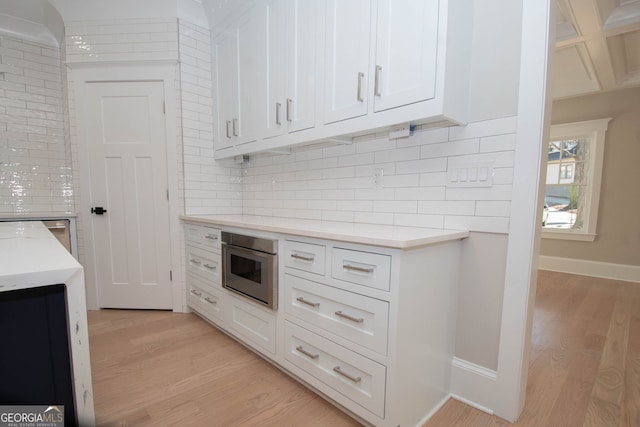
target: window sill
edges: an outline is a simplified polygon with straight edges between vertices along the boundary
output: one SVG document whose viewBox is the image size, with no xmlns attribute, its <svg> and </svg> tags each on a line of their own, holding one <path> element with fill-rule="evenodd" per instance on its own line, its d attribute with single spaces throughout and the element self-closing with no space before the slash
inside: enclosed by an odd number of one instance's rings
<svg viewBox="0 0 640 427">
<path fill-rule="evenodd" d="M 541 238 L 547 239 L 568 240 L 578 241 L 593 242 L 597 235 L 593 233 L 576 232 L 564 231 L 554 231 L 542 229 Z"/>
</svg>

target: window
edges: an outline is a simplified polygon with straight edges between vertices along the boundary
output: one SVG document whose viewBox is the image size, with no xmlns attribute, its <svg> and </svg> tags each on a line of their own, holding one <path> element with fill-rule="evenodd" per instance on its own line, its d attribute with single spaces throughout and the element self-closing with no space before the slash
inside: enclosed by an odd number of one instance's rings
<svg viewBox="0 0 640 427">
<path fill-rule="evenodd" d="M 550 139 L 547 155 L 547 167 L 543 218 L 542 222 L 544 238 L 552 238 L 591 241 L 595 240 L 605 139 L 605 135 L 610 119 L 588 121 L 551 126 Z"/>
</svg>

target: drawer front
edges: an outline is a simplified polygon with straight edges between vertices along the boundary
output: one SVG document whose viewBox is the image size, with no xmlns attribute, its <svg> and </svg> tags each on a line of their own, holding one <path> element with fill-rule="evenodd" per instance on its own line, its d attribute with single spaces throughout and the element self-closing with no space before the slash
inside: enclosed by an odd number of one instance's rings
<svg viewBox="0 0 640 427">
<path fill-rule="evenodd" d="M 193 284 L 188 284 L 188 303 L 191 308 L 210 320 L 216 323 L 223 323 L 223 314 L 222 310 L 223 304 L 223 296 L 222 292 L 215 290 L 205 290 Z"/>
<path fill-rule="evenodd" d="M 226 302 L 227 317 L 225 321 L 227 327 L 238 335 L 243 338 L 246 343 L 255 347 L 257 346 L 271 353 L 275 354 L 276 350 L 276 318 L 274 314 L 249 302 L 242 300 L 227 293 L 225 302 Z"/>
<path fill-rule="evenodd" d="M 287 240 L 284 244 L 284 265 L 288 267 L 324 276 L 325 272 L 326 250 L 325 246 L 294 241 Z"/>
<path fill-rule="evenodd" d="M 332 255 L 332 278 L 369 287 L 387 291 L 390 289 L 391 256 L 380 254 L 337 248 L 333 248 Z"/>
<path fill-rule="evenodd" d="M 186 246 L 186 268 L 187 272 L 195 275 L 207 281 L 210 281 L 217 284 L 221 284 L 221 276 L 222 272 L 221 263 L 221 255 L 214 253 L 192 246 Z"/>
<path fill-rule="evenodd" d="M 385 407 L 385 397 L 386 367 L 349 350 L 333 342 L 287 321 L 285 321 L 285 359 L 298 367 L 312 376 L 379 417 L 384 419 Z"/>
<path fill-rule="evenodd" d="M 199 246 L 209 250 L 220 251 L 221 240 L 221 233 L 220 229 L 208 226 L 188 223 L 185 223 L 185 239 L 188 244 Z"/>
<path fill-rule="evenodd" d="M 290 314 L 355 343 L 375 351 L 383 355 L 387 355 L 387 343 L 389 312 L 389 303 L 331 287 L 286 274 L 284 278 L 285 298 L 285 311 Z"/>
<path fill-rule="evenodd" d="M 202 235 L 201 239 L 203 247 L 219 252 L 221 249 L 221 230 L 219 229 L 207 226 L 202 226 Z"/>
</svg>

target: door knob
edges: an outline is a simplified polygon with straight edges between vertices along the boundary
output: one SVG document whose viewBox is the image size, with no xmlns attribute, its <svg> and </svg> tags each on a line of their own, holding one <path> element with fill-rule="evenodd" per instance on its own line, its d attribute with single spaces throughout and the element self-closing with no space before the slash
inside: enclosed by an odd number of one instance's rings
<svg viewBox="0 0 640 427">
<path fill-rule="evenodd" d="M 92 207 L 91 209 L 91 213 L 94 214 L 98 215 L 102 215 L 108 211 L 102 207 Z"/>
</svg>

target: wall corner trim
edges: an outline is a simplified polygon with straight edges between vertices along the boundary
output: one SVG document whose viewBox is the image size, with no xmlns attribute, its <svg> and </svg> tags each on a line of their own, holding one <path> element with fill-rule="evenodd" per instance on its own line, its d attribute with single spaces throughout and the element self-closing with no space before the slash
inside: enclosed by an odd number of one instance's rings
<svg viewBox="0 0 640 427">
<path fill-rule="evenodd" d="M 547 256 L 539 255 L 539 269 L 564 273 L 575 274 L 628 282 L 640 283 L 640 266 L 610 263 L 595 261 L 567 258 Z"/>
</svg>

